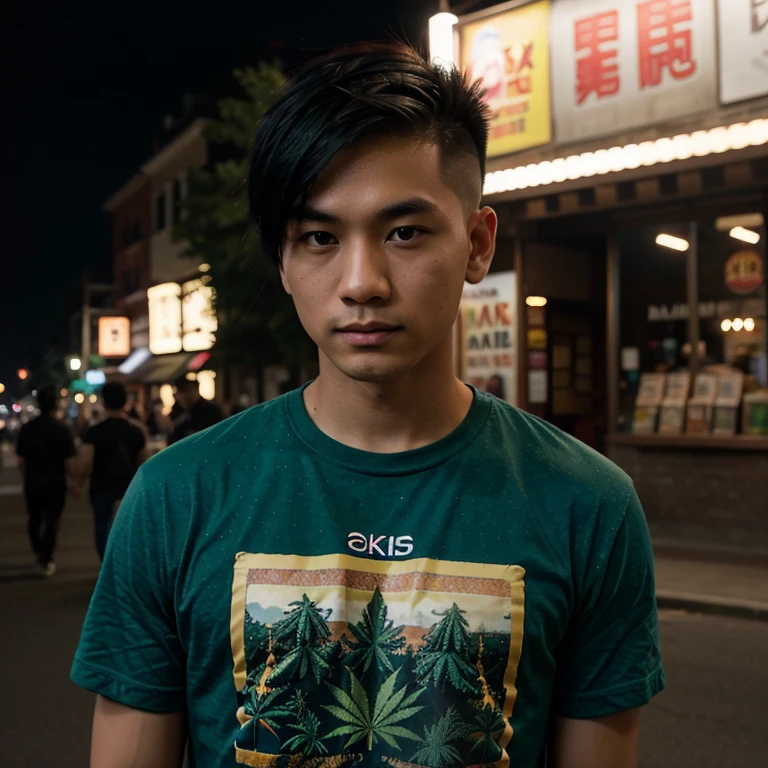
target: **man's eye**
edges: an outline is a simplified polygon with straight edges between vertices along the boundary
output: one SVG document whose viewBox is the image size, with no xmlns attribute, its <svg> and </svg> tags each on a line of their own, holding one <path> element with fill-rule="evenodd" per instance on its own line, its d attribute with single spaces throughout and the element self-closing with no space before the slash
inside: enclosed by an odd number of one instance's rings
<svg viewBox="0 0 768 768">
<path fill-rule="evenodd" d="M 302 236 L 302 240 L 312 246 L 323 247 L 334 244 L 335 238 L 330 233 L 321 231 L 317 231 L 313 232 L 309 232 Z"/>
<path fill-rule="evenodd" d="M 423 231 L 415 227 L 398 227 L 391 233 L 390 238 L 395 242 L 409 242 L 417 239 L 419 235 L 423 233 Z"/>
</svg>

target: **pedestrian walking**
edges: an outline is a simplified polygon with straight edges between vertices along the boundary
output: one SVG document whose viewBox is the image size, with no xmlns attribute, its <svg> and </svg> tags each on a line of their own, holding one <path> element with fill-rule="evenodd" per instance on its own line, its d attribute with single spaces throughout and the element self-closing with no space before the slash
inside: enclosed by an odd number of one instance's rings
<svg viewBox="0 0 768 768">
<path fill-rule="evenodd" d="M 198 382 L 182 376 L 175 381 L 175 400 L 183 408 L 183 412 L 173 420 L 173 430 L 168 441 L 169 445 L 189 436 L 221 422 L 225 418 L 222 410 L 218 404 L 204 398 L 200 395 Z"/>
<path fill-rule="evenodd" d="M 38 391 L 37 398 L 40 415 L 23 425 L 19 433 L 16 451 L 22 476 L 28 516 L 28 535 L 33 552 L 44 575 L 51 576 L 57 571 L 54 557 L 60 520 L 64 509 L 67 489 L 67 477 L 76 478 L 78 465 L 74 440 L 70 431 L 59 419 L 57 414 L 58 396 L 54 387 L 44 387 Z"/>
<path fill-rule="evenodd" d="M 90 477 L 89 495 L 94 517 L 94 536 L 99 557 L 103 560 L 109 534 L 115 512 L 145 456 L 146 436 L 143 426 L 129 417 L 126 411 L 127 391 L 121 382 L 108 382 L 102 389 L 101 395 L 105 411 L 105 419 L 87 429 L 81 454 L 80 480 Z"/>
<path fill-rule="evenodd" d="M 319 348 L 319 375 L 313 381 L 168 448 L 142 467 L 125 496 L 71 672 L 76 683 L 97 693 L 91 767 L 180 766 L 187 744 L 189 767 L 249 765 L 536 766 L 622 768 L 636 765 L 639 709 L 663 688 L 650 541 L 642 509 L 629 478 L 608 460 L 552 426 L 456 379 L 453 331 L 465 283 L 480 284 L 492 264 L 497 215 L 481 203 L 489 118 L 481 92 L 456 71 L 435 66 L 410 47 L 388 44 L 343 50 L 310 65 L 289 82 L 257 127 L 248 183 L 253 223 L 307 332 Z"/>
</svg>

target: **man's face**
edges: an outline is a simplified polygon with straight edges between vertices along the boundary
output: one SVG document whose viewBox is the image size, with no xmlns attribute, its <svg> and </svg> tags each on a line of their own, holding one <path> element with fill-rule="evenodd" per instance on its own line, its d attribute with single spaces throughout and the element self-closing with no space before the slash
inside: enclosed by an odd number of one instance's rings
<svg viewBox="0 0 768 768">
<path fill-rule="evenodd" d="M 321 366 L 327 359 L 343 374 L 357 381 L 388 382 L 420 367 L 445 363 L 452 357 L 451 330 L 456 318 L 464 282 L 478 283 L 485 275 L 493 255 L 496 219 L 491 209 L 479 210 L 461 199 L 442 172 L 438 147 L 411 139 L 377 138 L 360 143 L 336 156 L 319 177 L 303 210 L 289 223 L 283 245 L 281 274 L 285 288 L 292 296 L 302 324 L 320 350 Z"/>
</svg>

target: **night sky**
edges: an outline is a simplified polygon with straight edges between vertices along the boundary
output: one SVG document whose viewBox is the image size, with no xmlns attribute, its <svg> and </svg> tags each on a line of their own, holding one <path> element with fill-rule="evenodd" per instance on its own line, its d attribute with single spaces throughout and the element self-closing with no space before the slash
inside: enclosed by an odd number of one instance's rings
<svg viewBox="0 0 768 768">
<path fill-rule="evenodd" d="M 0 255 L 2 294 L 0 301 L 0 381 L 15 388 L 16 368 L 35 364 L 48 347 L 55 329 L 61 334 L 69 314 L 79 303 L 81 275 L 87 270 L 96 278 L 108 279 L 111 262 L 110 219 L 101 206 L 150 157 L 154 139 L 160 134 L 164 114 L 180 114 L 183 93 L 216 94 L 231 89 L 231 69 L 277 57 L 292 65 L 345 42 L 398 37 L 425 44 L 427 20 L 437 10 L 438 0 L 356 0 L 229 3 L 219 2 L 196 5 L 75 2 L 50 5 L 17 2 L 5 10 L 0 32 L 2 55 L 2 215 L 4 234 Z"/>
</svg>

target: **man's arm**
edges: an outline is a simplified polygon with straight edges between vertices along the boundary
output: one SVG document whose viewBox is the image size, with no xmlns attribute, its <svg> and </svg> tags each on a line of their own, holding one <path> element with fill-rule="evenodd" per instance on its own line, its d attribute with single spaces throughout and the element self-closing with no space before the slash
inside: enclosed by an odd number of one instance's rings
<svg viewBox="0 0 768 768">
<path fill-rule="evenodd" d="M 130 708 L 99 695 L 97 697 L 93 724 L 90 768 L 177 768 L 182 765 L 186 740 L 185 713 L 157 714 Z"/>
<path fill-rule="evenodd" d="M 554 768 L 636 768 L 637 764 L 638 741 L 640 710 L 634 709 L 629 711 L 595 719 L 582 720 L 562 717 L 557 720 L 554 739 L 554 758 L 551 763 Z"/>
<path fill-rule="evenodd" d="M 80 454 L 72 457 L 66 460 L 66 470 L 72 481 L 72 490 L 75 495 L 79 494 L 83 484 L 90 475 L 93 467 L 94 453 L 94 446 L 87 443 L 82 445 Z"/>
<path fill-rule="evenodd" d="M 24 458 L 18 455 L 17 462 L 18 468 L 23 480 L 25 480 L 26 467 L 26 463 Z"/>
</svg>

